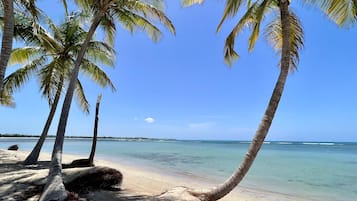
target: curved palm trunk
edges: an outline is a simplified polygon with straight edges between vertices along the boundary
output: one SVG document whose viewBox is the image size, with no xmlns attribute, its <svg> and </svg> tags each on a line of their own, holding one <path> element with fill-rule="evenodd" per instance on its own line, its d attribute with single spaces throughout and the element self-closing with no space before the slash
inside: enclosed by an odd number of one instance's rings
<svg viewBox="0 0 357 201">
<path fill-rule="evenodd" d="M 36 164 L 38 161 L 39 155 L 43 145 L 46 138 L 51 124 L 57 108 L 58 103 L 60 98 L 63 85 L 63 78 L 59 84 L 54 100 L 51 107 L 50 112 L 42 132 L 41 135 L 34 148 L 31 152 L 27 157 L 24 162 L 25 165 L 29 165 Z"/>
<path fill-rule="evenodd" d="M 282 54 L 281 65 L 281 70 L 273 92 L 271 97 L 267 108 L 259 126 L 247 152 L 245 156 L 238 169 L 233 173 L 231 177 L 224 182 L 224 183 L 210 191 L 205 193 L 192 191 L 191 194 L 198 197 L 202 200 L 207 201 L 214 201 L 222 198 L 231 191 L 239 184 L 246 174 L 250 168 L 254 161 L 262 145 L 271 125 L 273 119 L 283 92 L 287 77 L 289 72 L 290 62 L 290 26 L 289 15 L 288 0 L 280 0 L 280 7 L 281 21 L 283 40 Z"/>
<path fill-rule="evenodd" d="M 91 26 L 89 30 L 86 38 L 82 45 L 81 49 L 75 62 L 74 68 L 71 74 L 71 78 L 69 84 L 63 104 L 54 145 L 48 179 L 43 193 L 41 196 L 40 201 L 52 201 L 54 200 L 59 201 L 63 201 L 67 198 L 67 194 L 63 183 L 62 176 L 62 154 L 64 138 L 68 117 L 72 100 L 79 71 L 82 60 L 95 31 L 104 15 L 104 12 L 100 12 L 95 17 Z"/>
<path fill-rule="evenodd" d="M 94 165 L 94 157 L 96 149 L 97 137 L 98 124 L 99 116 L 99 108 L 102 95 L 100 94 L 97 99 L 96 106 L 95 120 L 94 124 L 94 128 L 93 139 L 92 143 L 91 152 L 89 158 L 89 165 Z"/>
<path fill-rule="evenodd" d="M 13 0 L 2 0 L 3 7 L 4 11 L 4 26 L 2 39 L 2 43 L 0 59 L 0 94 L 2 93 L 3 87 L 3 82 L 5 74 L 6 69 L 11 52 L 12 48 L 13 37 L 14 29 L 14 21 Z"/>
</svg>

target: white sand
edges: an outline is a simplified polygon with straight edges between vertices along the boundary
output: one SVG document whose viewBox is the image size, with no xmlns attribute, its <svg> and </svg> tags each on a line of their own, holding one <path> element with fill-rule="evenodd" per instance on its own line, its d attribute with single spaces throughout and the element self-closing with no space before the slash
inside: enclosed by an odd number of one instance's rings
<svg viewBox="0 0 357 201">
<path fill-rule="evenodd" d="M 103 191 L 90 193 L 90 197 L 95 200 L 104 200 L 108 201 L 113 200 L 134 200 L 135 196 L 141 197 L 145 195 L 158 195 L 165 191 L 178 186 L 184 186 L 196 189 L 205 189 L 217 185 L 203 178 L 199 178 L 187 175 L 172 174 L 166 173 L 156 169 L 150 169 L 145 167 L 131 166 L 117 163 L 109 160 L 98 159 L 94 161 L 97 166 L 106 166 L 114 168 L 122 172 L 124 176 L 122 187 L 122 191 L 115 192 Z M 21 188 L 19 181 L 14 179 L 24 173 L 24 169 L 18 168 L 22 166 L 3 165 L 14 163 L 23 160 L 29 152 L 0 150 L 0 199 L 5 196 L 4 193 L 9 193 L 8 189 L 10 188 L 16 183 L 17 188 Z M 306 201 L 309 199 L 304 199 L 287 195 L 271 192 L 247 188 L 245 188 L 238 186 L 235 190 L 222 199 L 222 201 Z M 69 155 L 63 155 L 63 163 L 68 163 L 75 159 L 79 159 L 79 156 Z M 41 153 L 40 158 L 41 161 L 50 161 L 50 153 Z M 46 174 L 48 170 L 44 169 L 44 173 L 41 174 Z M 130 197 L 130 199 L 123 199 L 123 197 Z M 14 167 L 18 167 L 17 169 L 9 170 Z"/>
</svg>

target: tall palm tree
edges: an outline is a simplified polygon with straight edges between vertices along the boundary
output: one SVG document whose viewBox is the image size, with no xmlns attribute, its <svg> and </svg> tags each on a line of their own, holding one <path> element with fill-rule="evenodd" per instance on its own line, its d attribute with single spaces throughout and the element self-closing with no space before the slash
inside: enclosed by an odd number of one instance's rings
<svg viewBox="0 0 357 201">
<path fill-rule="evenodd" d="M 303 45 L 303 30 L 297 16 L 290 10 L 290 0 L 258 0 L 254 1 L 232 0 L 227 0 L 223 16 L 218 26 L 217 31 L 219 31 L 222 25 L 228 17 L 234 17 L 243 3 L 247 3 L 247 10 L 234 27 L 226 39 L 224 49 L 224 57 L 226 62 L 231 66 L 235 59 L 240 57 L 234 49 L 235 39 L 244 27 L 251 27 L 251 34 L 249 40 L 249 51 L 253 50 L 255 44 L 259 36 L 261 23 L 267 14 L 274 13 L 275 15 L 272 21 L 267 26 L 265 30 L 266 39 L 270 42 L 274 49 L 281 54 L 280 67 L 280 72 L 269 102 L 265 112 L 248 150 L 243 160 L 240 165 L 232 175 L 223 183 L 215 188 L 205 191 L 199 191 L 191 190 L 190 193 L 201 200 L 208 201 L 214 201 L 222 198 L 236 187 L 244 177 L 253 163 L 268 133 L 280 101 L 289 72 L 296 69 L 299 59 L 299 51 Z M 306 0 L 304 2 L 318 6 L 333 20 L 340 25 L 350 24 L 356 22 L 356 14 L 357 2 L 353 0 Z M 196 3 L 202 3 L 204 0 L 183 0 L 184 5 L 188 5 Z"/>
<path fill-rule="evenodd" d="M 39 154 L 46 137 L 52 121 L 65 84 L 69 80 L 71 68 L 73 68 L 76 57 L 86 36 L 86 32 L 79 26 L 80 22 L 78 15 L 69 17 L 65 23 L 58 27 L 51 22 L 49 26 L 52 32 L 52 36 L 43 29 L 39 29 L 38 38 L 36 43 L 37 47 L 27 47 L 14 49 L 10 59 L 11 64 L 27 63 L 23 67 L 10 74 L 5 80 L 5 86 L 4 90 L 8 94 L 12 94 L 14 90 L 24 85 L 31 75 L 36 75 L 41 84 L 40 90 L 43 96 L 47 98 L 51 109 L 40 137 L 37 143 L 32 151 L 24 161 L 26 165 L 37 163 Z M 115 87 L 106 74 L 96 63 L 102 63 L 109 66 L 114 66 L 114 51 L 108 44 L 98 41 L 91 41 L 89 45 L 88 51 L 80 70 L 94 81 L 103 87 L 109 86 L 115 91 Z M 83 111 L 88 113 L 89 107 L 87 100 L 85 96 L 81 82 L 77 79 L 76 91 L 77 99 Z M 30 26 L 34 23 L 26 23 L 22 27 Z M 27 22 L 31 22 L 30 18 Z"/>
<path fill-rule="evenodd" d="M 6 67 L 11 53 L 13 36 L 14 26 L 14 17 L 13 13 L 14 11 L 13 4 L 13 0 L 2 0 L 2 2 L 4 13 L 4 26 L 3 30 L 2 43 L 0 55 L 0 94 L 2 93 L 3 85 L 3 81 L 5 74 Z"/>
<path fill-rule="evenodd" d="M 6 69 L 11 52 L 12 48 L 12 44 L 14 32 L 14 26 L 15 22 L 14 17 L 14 11 L 19 10 L 23 12 L 28 12 L 35 18 L 36 18 L 40 11 L 36 8 L 34 0 L 2 0 L 0 3 L 1 3 L 3 15 L 3 21 L 4 23 L 2 37 L 2 42 L 0 56 L 0 94 L 2 94 L 3 86 L 3 81 L 5 74 Z M 14 3 L 16 3 L 18 9 L 14 9 Z"/>
<path fill-rule="evenodd" d="M 52 160 L 50 168 L 48 180 L 43 193 L 40 199 L 42 201 L 52 200 L 54 198 L 58 198 L 55 200 L 65 200 L 67 196 L 63 183 L 61 174 L 62 172 L 62 153 L 64 137 L 68 116 L 77 79 L 80 65 L 88 48 L 89 43 L 99 25 L 101 26 L 107 34 L 107 39 L 112 42 L 115 29 L 115 22 L 116 20 L 127 29 L 131 32 L 133 32 L 137 29 L 147 32 L 152 39 L 156 41 L 160 37 L 161 32 L 154 22 L 157 21 L 161 23 L 169 29 L 173 33 L 175 33 L 175 29 L 171 22 L 166 16 L 162 10 L 163 0 L 157 0 L 153 1 L 149 0 L 132 0 L 128 1 L 114 0 L 75 0 L 76 3 L 85 10 L 93 12 L 93 19 L 86 38 L 75 62 L 75 66 L 72 72 L 68 88 L 65 97 L 57 130 L 55 143 L 52 154 Z"/>
</svg>

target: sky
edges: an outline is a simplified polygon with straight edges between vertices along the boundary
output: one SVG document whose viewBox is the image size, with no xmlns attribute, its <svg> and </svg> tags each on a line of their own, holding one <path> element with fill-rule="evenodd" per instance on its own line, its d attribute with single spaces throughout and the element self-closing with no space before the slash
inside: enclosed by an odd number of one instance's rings
<svg viewBox="0 0 357 201">
<path fill-rule="evenodd" d="M 73 102 L 65 135 L 90 136 L 93 132 L 95 103 L 99 93 L 103 94 L 100 110 L 98 132 L 100 136 L 113 136 L 221 140 L 250 140 L 257 129 L 270 97 L 279 72 L 278 64 L 279 57 L 264 38 L 262 33 L 253 52 L 248 52 L 248 29 L 238 36 L 235 48 L 241 58 L 230 68 L 223 63 L 223 47 L 225 38 L 241 14 L 225 23 L 220 33 L 215 31 L 223 12 L 225 2 L 219 0 L 207 1 L 202 5 L 183 8 L 178 1 L 169 0 L 165 11 L 174 24 L 177 32 L 176 37 L 163 28 L 163 36 L 159 42 L 154 43 L 142 32 L 131 34 L 119 27 L 116 34 L 116 61 L 114 69 L 103 67 L 116 86 L 118 92 L 112 93 L 111 89 L 101 89 L 82 75 L 84 89 L 91 104 L 91 112 L 88 116 L 80 111 L 78 105 Z M 330 21 L 318 10 L 294 1 L 291 6 L 302 22 L 305 34 L 304 48 L 300 53 L 300 62 L 297 70 L 289 75 L 285 90 L 266 140 L 322 141 L 357 141 L 357 81 L 356 50 L 357 42 L 356 38 L 357 26 L 346 29 L 341 29 Z M 16 108 L 0 107 L 1 133 L 40 134 L 49 112 L 47 101 L 40 95 L 38 82 L 34 78 L 28 84 L 15 94 Z M 64 13 L 59 1 L 41 1 L 40 7 L 60 23 Z M 49 133 L 55 136 L 58 123 L 59 108 Z"/>
</svg>

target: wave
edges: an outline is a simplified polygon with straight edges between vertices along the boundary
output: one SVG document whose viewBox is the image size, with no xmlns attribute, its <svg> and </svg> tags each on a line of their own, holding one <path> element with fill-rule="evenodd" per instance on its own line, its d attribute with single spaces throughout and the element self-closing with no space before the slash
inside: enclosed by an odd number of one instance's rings
<svg viewBox="0 0 357 201">
<path fill-rule="evenodd" d="M 304 142 L 301 144 L 308 145 L 313 145 L 328 146 L 332 146 L 337 145 L 335 143 L 331 142 Z"/>
<path fill-rule="evenodd" d="M 331 142 L 327 143 L 319 143 L 320 145 L 327 146 L 332 146 L 337 144 L 333 143 L 329 143 Z"/>
<path fill-rule="evenodd" d="M 290 145 L 294 143 L 290 142 L 277 142 L 277 144 L 286 145 Z"/>
</svg>

